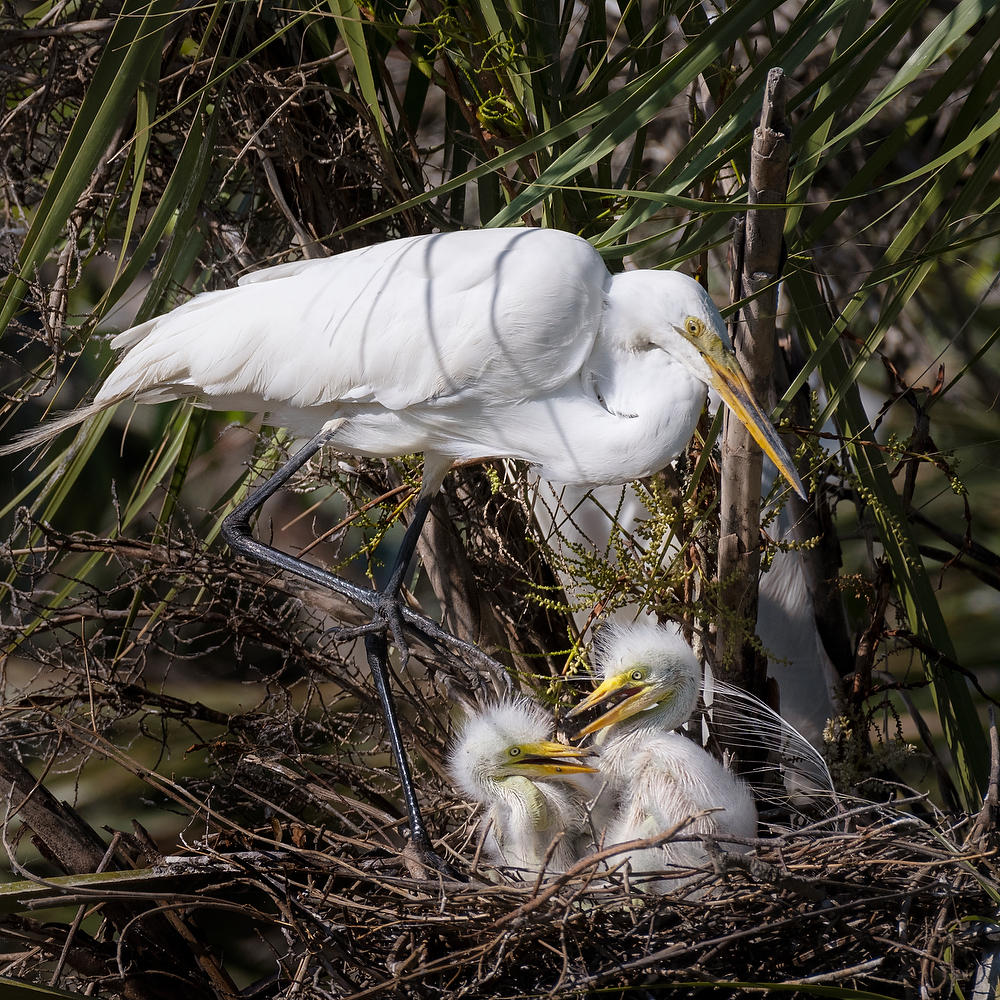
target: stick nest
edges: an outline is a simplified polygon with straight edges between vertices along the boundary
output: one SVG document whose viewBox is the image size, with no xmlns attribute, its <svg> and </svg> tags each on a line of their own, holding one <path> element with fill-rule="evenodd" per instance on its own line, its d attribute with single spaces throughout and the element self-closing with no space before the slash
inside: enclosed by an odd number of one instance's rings
<svg viewBox="0 0 1000 1000">
<path fill-rule="evenodd" d="M 479 815 L 456 796 L 442 760 L 460 718 L 443 694 L 466 683 L 461 669 L 418 650 L 405 677 L 396 677 L 427 823 L 441 855 L 466 882 L 423 870 L 406 847 L 406 823 L 366 668 L 328 638 L 328 619 L 296 584 L 276 590 L 263 573 L 186 547 L 58 535 L 48 528 L 34 555 L 38 582 L 47 578 L 47 548 L 102 553 L 122 567 L 118 580 L 91 590 L 25 635 L 51 594 L 26 585 L 1 636 L 40 669 L 14 684 L 17 662 L 10 660 L 0 753 L 0 781 L 9 804 L 4 841 L 14 870 L 0 924 L 7 974 L 80 991 L 91 985 L 103 996 L 157 997 L 182 987 L 184 997 L 569 996 L 599 989 L 639 996 L 667 986 L 685 996 L 720 987 L 705 984 L 783 984 L 802 997 L 821 985 L 899 996 L 946 996 L 968 988 L 978 962 L 992 947 L 998 885 L 993 797 L 978 816 L 950 815 L 896 789 L 894 805 L 848 800 L 831 814 L 768 830 L 740 856 L 709 846 L 712 864 L 672 894 L 656 894 L 631 874 L 615 847 L 585 858 L 567 873 L 530 874 L 492 868 L 479 853 Z M 199 668 L 225 652 L 256 684 L 231 678 L 207 692 L 201 675 L 190 700 L 180 696 L 188 658 Z M 140 644 L 122 648 L 118 624 L 131 606 L 148 623 L 163 600 L 170 606 Z M 179 827 L 171 836 L 143 829 L 166 818 Z M 243 704 L 214 708 L 230 687 Z M 107 790 L 129 787 L 119 804 Z"/>
</svg>

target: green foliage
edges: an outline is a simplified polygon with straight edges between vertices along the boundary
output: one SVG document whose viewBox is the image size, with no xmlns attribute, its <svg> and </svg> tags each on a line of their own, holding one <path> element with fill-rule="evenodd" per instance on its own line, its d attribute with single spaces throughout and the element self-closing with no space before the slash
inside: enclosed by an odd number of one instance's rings
<svg viewBox="0 0 1000 1000">
<path fill-rule="evenodd" d="M 46 1000 L 73 1000 L 86 995 L 82 993 L 64 991 L 50 987 L 45 987 L 0 976 L 0 996 L 5 1000 Z"/>
</svg>

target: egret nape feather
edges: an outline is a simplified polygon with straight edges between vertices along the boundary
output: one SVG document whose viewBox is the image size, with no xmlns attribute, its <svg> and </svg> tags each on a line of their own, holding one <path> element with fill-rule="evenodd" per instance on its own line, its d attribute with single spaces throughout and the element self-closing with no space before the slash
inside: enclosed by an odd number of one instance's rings
<svg viewBox="0 0 1000 1000">
<path fill-rule="evenodd" d="M 592 777 L 598 771 L 581 760 L 596 753 L 592 749 L 572 747 L 552 739 L 554 724 L 551 714 L 526 699 L 502 702 L 468 718 L 448 757 L 449 769 L 461 793 L 487 807 L 484 823 L 487 851 L 494 862 L 536 873 L 548 857 L 548 870 L 564 871 L 576 860 L 587 831 L 587 804 L 593 793 Z"/>
<path fill-rule="evenodd" d="M 581 729 L 577 737 L 597 733 L 601 773 L 608 785 L 595 808 L 593 823 L 607 845 L 654 837 L 690 820 L 677 836 L 706 835 L 718 840 L 725 849 L 743 851 L 737 840 L 757 835 L 757 810 L 749 786 L 692 740 L 674 730 L 688 721 L 697 703 L 701 671 L 692 650 L 675 629 L 648 623 L 629 625 L 610 624 L 604 627 L 595 649 L 600 685 L 568 713 L 573 716 L 600 706 L 603 714 Z M 648 886 L 655 891 L 669 891 L 687 879 L 678 871 L 701 867 L 708 859 L 701 841 L 670 839 L 661 846 L 633 852 L 628 858 L 633 871 L 662 873 Z"/>
</svg>

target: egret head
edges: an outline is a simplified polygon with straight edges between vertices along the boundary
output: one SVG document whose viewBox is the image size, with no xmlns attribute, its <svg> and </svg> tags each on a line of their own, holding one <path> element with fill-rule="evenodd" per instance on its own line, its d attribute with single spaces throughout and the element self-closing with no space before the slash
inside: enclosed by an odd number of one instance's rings
<svg viewBox="0 0 1000 1000">
<path fill-rule="evenodd" d="M 801 497 L 806 498 L 805 490 L 792 460 L 768 417 L 755 400 L 751 387 L 741 369 L 727 334 L 721 317 L 716 310 L 718 325 L 711 325 L 698 315 L 687 315 L 682 324 L 674 326 L 674 331 L 682 338 L 696 348 L 709 372 L 707 383 L 717 391 L 725 403 L 744 425 L 762 450 Z"/>
<path fill-rule="evenodd" d="M 700 668 L 691 648 L 675 628 L 649 623 L 638 623 L 631 625 L 608 624 L 602 632 L 596 647 L 596 663 L 601 681 L 598 687 L 568 714 L 575 715 L 597 706 L 610 705 L 604 713 L 579 731 L 575 738 L 633 719 L 668 731 L 677 728 L 689 718 L 697 702 L 700 680 Z"/>
<path fill-rule="evenodd" d="M 664 350 L 708 386 L 715 389 L 729 408 L 746 427 L 754 439 L 800 496 L 806 497 L 804 486 L 784 445 L 767 416 L 758 404 L 739 364 L 720 312 L 704 287 L 681 271 L 629 271 L 616 277 L 619 287 L 615 290 L 614 309 L 621 313 L 621 327 L 633 330 L 632 349 L 639 351 L 657 348 Z"/>
<path fill-rule="evenodd" d="M 449 768 L 461 790 L 476 801 L 490 801 L 508 779 L 519 777 L 540 780 L 560 780 L 581 774 L 596 773 L 596 769 L 579 762 L 595 753 L 592 749 L 572 747 L 550 739 L 554 721 L 547 712 L 526 700 L 501 703 L 469 718 L 449 756 Z"/>
</svg>

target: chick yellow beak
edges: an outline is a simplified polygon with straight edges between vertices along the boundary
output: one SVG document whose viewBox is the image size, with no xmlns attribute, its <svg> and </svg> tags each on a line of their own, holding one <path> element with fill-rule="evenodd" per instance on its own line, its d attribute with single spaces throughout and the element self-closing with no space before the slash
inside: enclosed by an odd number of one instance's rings
<svg viewBox="0 0 1000 1000">
<path fill-rule="evenodd" d="M 712 385 L 732 412 L 739 418 L 759 446 L 800 496 L 806 500 L 806 491 L 790 457 L 779 436 L 768 418 L 758 404 L 732 350 L 727 349 L 701 355 L 712 370 Z M 678 332 L 685 333 L 678 328 Z"/>
<path fill-rule="evenodd" d="M 629 671 L 606 678 L 589 696 L 566 714 L 573 716 L 597 706 L 616 695 L 620 695 L 622 699 L 606 712 L 573 735 L 573 739 L 579 739 L 594 732 L 629 718 L 634 715 L 662 703 L 673 696 L 669 693 L 665 696 L 646 682 L 633 680 Z"/>
<path fill-rule="evenodd" d="M 542 741 L 534 743 L 527 743 L 511 749 L 517 751 L 516 756 L 511 756 L 502 766 L 512 773 L 537 777 L 558 777 L 566 775 L 589 773 L 597 773 L 597 769 L 575 761 L 595 754 L 594 749 L 572 747 L 556 741 Z"/>
</svg>

